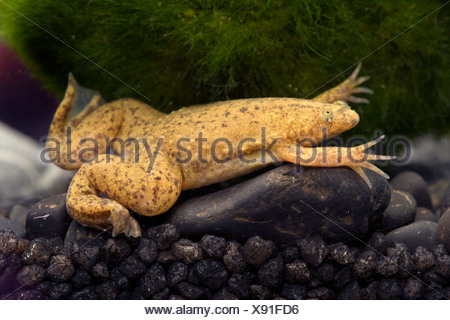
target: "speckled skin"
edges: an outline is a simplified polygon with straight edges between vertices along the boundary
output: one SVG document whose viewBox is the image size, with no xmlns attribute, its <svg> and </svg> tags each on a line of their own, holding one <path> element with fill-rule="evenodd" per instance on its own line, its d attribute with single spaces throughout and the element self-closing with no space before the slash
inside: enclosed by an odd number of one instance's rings
<svg viewBox="0 0 450 320">
<path fill-rule="evenodd" d="M 166 212 L 176 201 L 181 191 L 227 180 L 244 174 L 275 162 L 284 161 L 312 166 L 348 166 L 357 171 L 370 187 L 370 182 L 361 168 L 365 167 L 387 177 L 382 171 L 366 161 L 391 157 L 368 155 L 363 151 L 380 140 L 375 140 L 367 144 L 351 148 L 328 147 L 324 148 L 312 148 L 311 146 L 354 127 L 359 121 L 359 116 L 343 101 L 364 102 L 369 101 L 350 95 L 357 92 L 371 93 L 370 89 L 357 86 L 368 78 L 358 78 L 359 65 L 354 73 L 343 83 L 311 100 L 291 98 L 265 98 L 224 101 L 184 108 L 168 114 L 164 114 L 139 101 L 124 99 L 101 105 L 99 96 L 94 97 L 84 111 L 67 123 L 68 117 L 75 95 L 75 80 L 71 76 L 66 94 L 57 110 L 50 128 L 47 150 L 51 159 L 59 166 L 66 169 L 78 169 L 67 192 L 67 209 L 71 216 L 81 224 L 103 230 L 112 227 L 112 234 L 124 233 L 128 236 L 138 237 L 141 233 L 138 223 L 129 213 L 129 209 L 141 215 L 152 216 Z M 105 154 L 109 145 L 115 154 Z M 99 197 L 100 192 L 109 198 Z"/>
</svg>

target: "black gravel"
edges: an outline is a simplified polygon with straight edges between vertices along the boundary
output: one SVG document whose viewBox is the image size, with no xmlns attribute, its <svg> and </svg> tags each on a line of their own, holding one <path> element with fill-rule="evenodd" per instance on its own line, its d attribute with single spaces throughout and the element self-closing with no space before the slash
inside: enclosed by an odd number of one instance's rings
<svg viewBox="0 0 450 320">
<path fill-rule="evenodd" d="M 368 246 L 361 243 L 328 243 L 320 237 L 299 240 L 296 246 L 278 248 L 272 241 L 256 236 L 242 243 L 212 235 L 205 235 L 198 242 L 181 238 L 178 231 L 173 225 L 167 224 L 150 228 L 141 239 L 128 239 L 124 237 L 84 240 L 66 244 L 59 238 L 48 239 L 40 238 L 29 241 L 17 238 L 13 232 L 0 230 L 0 298 L 5 299 L 446 299 L 450 298 L 450 255 L 442 244 L 432 251 L 420 246 L 411 252 L 401 243 L 388 244 L 383 233 L 374 233 L 365 240 Z"/>
</svg>

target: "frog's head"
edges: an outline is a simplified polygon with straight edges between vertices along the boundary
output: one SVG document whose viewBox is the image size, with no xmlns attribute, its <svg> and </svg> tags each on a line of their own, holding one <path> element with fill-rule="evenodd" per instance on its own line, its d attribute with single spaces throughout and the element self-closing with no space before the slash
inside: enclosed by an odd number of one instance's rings
<svg viewBox="0 0 450 320">
<path fill-rule="evenodd" d="M 288 131 L 295 134 L 295 139 L 303 140 L 301 145 L 311 145 L 319 143 L 325 139 L 338 135 L 346 131 L 351 129 L 357 125 L 359 121 L 359 115 L 353 110 L 349 106 L 345 101 L 339 101 L 333 104 L 318 102 L 309 103 L 308 107 L 304 109 L 301 115 L 301 119 L 297 119 L 291 123 L 291 127 Z M 290 138 L 294 138 L 292 135 Z"/>
</svg>

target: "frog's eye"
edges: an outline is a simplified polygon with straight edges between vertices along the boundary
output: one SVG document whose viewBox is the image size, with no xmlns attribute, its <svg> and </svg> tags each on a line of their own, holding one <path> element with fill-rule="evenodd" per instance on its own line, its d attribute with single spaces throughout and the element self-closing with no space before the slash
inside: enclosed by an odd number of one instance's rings
<svg viewBox="0 0 450 320">
<path fill-rule="evenodd" d="M 334 102 L 339 105 L 349 106 L 347 102 L 348 101 L 343 100 L 339 100 L 339 101 Z"/>
<path fill-rule="evenodd" d="M 333 112 L 332 112 L 328 110 L 324 110 L 323 112 L 322 110 L 322 117 L 324 120 L 325 121 L 330 122 L 333 118 Z"/>
</svg>

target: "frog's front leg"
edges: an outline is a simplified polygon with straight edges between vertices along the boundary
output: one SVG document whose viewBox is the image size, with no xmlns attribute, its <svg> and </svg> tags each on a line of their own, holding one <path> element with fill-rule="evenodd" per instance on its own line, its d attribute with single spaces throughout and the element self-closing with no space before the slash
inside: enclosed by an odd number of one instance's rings
<svg viewBox="0 0 450 320">
<path fill-rule="evenodd" d="M 293 144 L 281 143 L 276 149 L 276 154 L 281 160 L 306 166 L 336 167 L 341 166 L 346 166 L 351 168 L 358 173 L 370 189 L 372 187 L 371 183 L 362 169 L 366 168 L 375 172 L 387 179 L 390 177 L 388 175 L 368 161 L 379 160 L 390 160 L 396 158 L 393 156 L 377 155 L 364 153 L 364 151 L 384 139 L 384 135 L 372 141 L 358 146 L 348 148 L 346 147 L 318 147 L 314 148 L 308 147 L 303 147 L 298 144 Z"/>
<path fill-rule="evenodd" d="M 322 102 L 331 103 L 335 103 L 336 101 L 343 100 L 355 103 L 369 103 L 369 99 L 353 96 L 352 94 L 360 93 L 364 93 L 373 94 L 373 92 L 370 88 L 362 87 L 358 86 L 371 78 L 368 76 L 358 77 L 359 72 L 361 68 L 361 63 L 359 63 L 353 72 L 351 76 L 337 86 L 324 92 L 313 98 L 313 100 Z"/>
<path fill-rule="evenodd" d="M 140 215 L 151 216 L 166 212 L 176 201 L 181 191 L 182 181 L 181 169 L 160 150 L 153 154 L 153 162 L 148 162 L 149 158 L 141 160 L 137 163 L 124 162 L 119 156 L 105 154 L 82 165 L 74 177 L 69 187 L 67 197 L 67 208 L 70 215 L 83 226 L 87 226 L 102 230 L 112 227 L 113 236 L 123 232 L 126 236 L 139 237 L 141 232 L 138 222 L 130 215 L 128 209 Z M 100 192 L 104 193 L 108 198 L 99 197 Z"/>
</svg>

